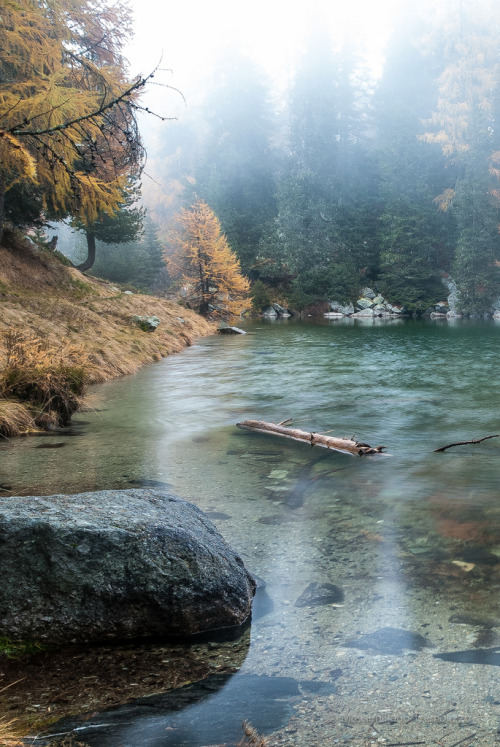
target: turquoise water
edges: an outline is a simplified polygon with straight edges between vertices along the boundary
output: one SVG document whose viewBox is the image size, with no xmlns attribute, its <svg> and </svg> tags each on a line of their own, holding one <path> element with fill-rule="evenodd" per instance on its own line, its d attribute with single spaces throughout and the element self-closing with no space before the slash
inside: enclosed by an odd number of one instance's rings
<svg viewBox="0 0 500 747">
<path fill-rule="evenodd" d="M 236 697 L 238 678 L 247 676 L 257 694 L 264 682 L 299 683 L 280 698 L 291 706 L 282 717 L 252 715 L 272 744 L 307 745 L 342 743 L 429 743 L 441 736 L 445 747 L 467 737 L 465 744 L 495 745 L 500 715 L 497 678 L 500 661 L 500 438 L 436 453 L 432 450 L 449 443 L 500 433 L 498 374 L 500 367 L 500 326 L 486 322 L 314 322 L 287 320 L 247 323 L 245 336 L 213 336 L 132 376 L 95 387 L 96 409 L 77 415 L 69 432 L 3 443 L 0 447 L 0 487 L 9 494 L 46 494 L 163 483 L 210 514 L 225 538 L 240 552 L 249 570 L 265 582 L 240 672 L 221 687 L 222 709 Z M 292 417 L 295 427 L 387 445 L 387 456 L 358 458 L 238 429 L 235 423 L 252 418 L 277 422 Z M 153 725 L 136 720 L 133 739 L 126 730 L 93 744 L 201 745 L 227 742 L 231 708 L 210 742 L 204 741 L 203 726 L 192 726 L 186 741 L 165 731 L 171 706 L 162 704 Z M 334 602 L 323 595 L 332 586 L 341 592 Z"/>
</svg>

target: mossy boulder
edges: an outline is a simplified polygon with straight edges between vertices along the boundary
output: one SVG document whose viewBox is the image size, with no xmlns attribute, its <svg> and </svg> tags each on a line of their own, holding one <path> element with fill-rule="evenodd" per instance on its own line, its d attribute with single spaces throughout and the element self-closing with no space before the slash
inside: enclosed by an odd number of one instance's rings
<svg viewBox="0 0 500 747">
<path fill-rule="evenodd" d="M 157 328 L 160 323 L 160 319 L 156 316 L 141 316 L 135 315 L 131 317 L 131 322 L 140 328 L 143 332 L 154 332 Z"/>
</svg>

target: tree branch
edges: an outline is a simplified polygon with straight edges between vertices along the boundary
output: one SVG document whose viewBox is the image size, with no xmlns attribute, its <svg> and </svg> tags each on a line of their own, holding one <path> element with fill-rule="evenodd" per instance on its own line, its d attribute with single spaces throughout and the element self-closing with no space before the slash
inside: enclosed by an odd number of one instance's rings
<svg viewBox="0 0 500 747">
<path fill-rule="evenodd" d="M 494 438 L 499 437 L 500 433 L 496 435 L 492 435 L 488 436 L 478 439 L 467 440 L 449 444 L 434 450 L 434 452 L 443 452 L 448 449 L 452 447 L 457 446 L 471 444 L 477 444 L 482 442 L 482 441 Z"/>
</svg>

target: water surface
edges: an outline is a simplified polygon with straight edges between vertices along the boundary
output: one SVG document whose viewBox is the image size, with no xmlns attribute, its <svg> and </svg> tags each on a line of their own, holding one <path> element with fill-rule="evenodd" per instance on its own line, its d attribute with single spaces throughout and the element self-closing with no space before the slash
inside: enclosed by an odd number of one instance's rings
<svg viewBox="0 0 500 747">
<path fill-rule="evenodd" d="M 171 700 L 120 717 L 109 715 L 115 726 L 103 732 L 106 714 L 78 732 L 91 746 L 234 744 L 242 710 L 231 705 L 247 691 L 249 719 L 276 745 L 354 744 L 387 743 L 495 745 L 500 721 L 498 682 L 500 610 L 500 438 L 435 454 L 432 449 L 454 442 L 500 433 L 497 374 L 500 362 L 500 327 L 486 322 L 309 322 L 285 321 L 247 323 L 248 335 L 205 338 L 181 354 L 149 366 L 137 374 L 96 387 L 97 410 L 78 414 L 69 432 L 9 442 L 0 445 L 0 488 L 11 494 L 36 494 L 164 484 L 208 513 L 228 541 L 240 552 L 249 570 L 265 582 L 260 611 L 252 625 L 246 656 L 222 684 L 213 707 L 205 696 L 186 705 L 186 691 L 180 693 L 183 718 L 189 722 L 188 742 L 180 742 L 183 726 L 173 720 Z M 386 445 L 389 456 L 357 458 L 238 429 L 236 422 L 251 418 L 277 422 L 291 417 L 296 427 Z M 256 707 L 260 682 L 264 696 L 269 686 L 284 707 L 269 711 Z M 211 712 L 228 714 L 218 729 L 203 734 Z"/>
</svg>

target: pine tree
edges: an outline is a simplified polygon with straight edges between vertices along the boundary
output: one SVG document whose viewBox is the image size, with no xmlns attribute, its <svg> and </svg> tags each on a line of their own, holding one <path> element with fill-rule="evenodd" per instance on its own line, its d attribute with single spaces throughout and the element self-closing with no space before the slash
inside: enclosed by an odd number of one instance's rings
<svg viewBox="0 0 500 747">
<path fill-rule="evenodd" d="M 374 95 L 374 145 L 379 168 L 379 194 L 380 216 L 376 230 L 379 247 L 379 266 L 377 277 L 380 288 L 393 303 L 403 304 L 410 310 L 423 311 L 444 296 L 439 270 L 449 270 L 453 222 L 435 209 L 434 196 L 447 185 L 443 159 L 438 145 L 429 146 L 420 139 L 424 131 L 423 120 L 429 117 L 437 101 L 435 57 L 426 54 L 422 39 L 428 31 L 428 25 L 419 18 L 419 10 L 407 10 L 398 23 L 388 46 L 383 73 Z"/>
<path fill-rule="evenodd" d="M 375 176 L 372 162 L 365 147 L 367 125 L 365 118 L 366 83 L 353 51 L 346 44 L 340 52 L 334 50 L 331 38 L 325 28 L 313 29 L 308 47 L 298 67 L 290 94 L 290 119 L 289 156 L 284 166 L 278 187 L 278 214 L 275 251 L 290 274 L 294 277 L 294 297 L 303 303 L 326 298 L 346 299 L 355 294 L 362 276 L 371 269 L 375 218 L 374 182 Z"/>
<path fill-rule="evenodd" d="M 229 319 L 238 314 L 245 308 L 249 292 L 249 282 L 241 273 L 240 264 L 221 229 L 220 222 L 208 205 L 200 200 L 189 209 L 185 209 L 178 215 L 175 228 L 171 231 L 168 242 L 168 249 L 164 255 L 171 277 L 181 280 L 188 303 L 192 304 L 200 314 L 216 318 Z"/>
<path fill-rule="evenodd" d="M 121 201 L 115 206 L 115 212 L 111 215 L 102 209 L 93 221 L 75 218 L 71 222 L 74 227 L 85 232 L 87 248 L 87 256 L 83 262 L 77 266 L 82 272 L 92 269 L 96 258 L 96 240 L 106 244 L 126 244 L 139 238 L 143 228 L 144 208 L 138 206 L 140 184 L 135 180 L 130 178 L 122 191 Z"/>
</svg>

